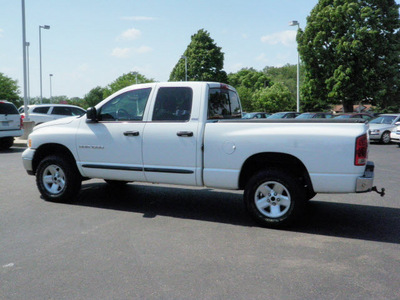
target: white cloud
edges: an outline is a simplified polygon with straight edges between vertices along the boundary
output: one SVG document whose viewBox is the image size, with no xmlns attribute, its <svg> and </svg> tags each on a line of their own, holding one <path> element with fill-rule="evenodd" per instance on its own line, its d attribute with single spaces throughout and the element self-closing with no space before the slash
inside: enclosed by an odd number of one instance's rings
<svg viewBox="0 0 400 300">
<path fill-rule="evenodd" d="M 257 59 L 255 60 L 265 63 L 269 62 L 269 59 L 267 58 L 265 53 L 263 53 L 261 54 L 255 58 Z"/>
<path fill-rule="evenodd" d="M 4 30 L 0 28 L 0 38 L 4 36 L 3 35 Z"/>
<path fill-rule="evenodd" d="M 78 71 L 83 72 L 87 71 L 88 69 L 89 71 L 89 64 L 85 63 L 82 64 L 78 66 Z"/>
<path fill-rule="evenodd" d="M 135 52 L 141 54 L 148 53 L 154 50 L 150 47 L 146 46 L 142 46 L 138 48 L 135 48 L 134 50 Z"/>
<path fill-rule="evenodd" d="M 146 46 L 140 46 L 142 47 L 134 48 L 120 48 L 118 47 L 113 49 L 111 55 L 112 56 L 119 58 L 127 58 L 131 57 L 133 53 L 140 54 L 144 54 L 150 52 L 154 50 L 150 47 Z"/>
<path fill-rule="evenodd" d="M 269 35 L 263 36 L 261 37 L 261 41 L 268 44 L 273 45 L 282 44 L 286 46 L 290 46 L 296 43 L 296 36 L 297 32 L 292 30 L 288 30 L 286 31 L 280 32 Z"/>
<path fill-rule="evenodd" d="M 117 37 L 117 40 L 133 40 L 138 39 L 141 35 L 141 31 L 137 29 L 133 28 L 132 28 L 125 31 Z"/>
<path fill-rule="evenodd" d="M 113 56 L 119 58 L 128 58 L 132 50 L 131 48 L 121 48 L 117 47 L 112 50 L 111 56 Z"/>
<path fill-rule="evenodd" d="M 152 21 L 156 19 L 152 17 L 140 16 L 124 16 L 126 17 L 121 17 L 122 20 L 135 21 Z"/>
</svg>

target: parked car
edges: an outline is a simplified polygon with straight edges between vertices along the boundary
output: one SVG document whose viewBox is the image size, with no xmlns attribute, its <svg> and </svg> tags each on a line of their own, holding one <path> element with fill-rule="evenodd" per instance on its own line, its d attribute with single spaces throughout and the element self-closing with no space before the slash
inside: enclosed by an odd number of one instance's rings
<svg viewBox="0 0 400 300">
<path fill-rule="evenodd" d="M 87 112 L 80 107 L 72 105 L 62 104 L 43 104 L 39 105 L 29 105 L 28 107 L 29 119 L 37 125 L 49 121 L 69 116 L 81 116 Z M 18 110 L 23 117 L 25 117 L 24 108 L 22 105 Z"/>
<path fill-rule="evenodd" d="M 333 118 L 333 114 L 332 113 L 316 112 L 318 113 L 307 112 L 305 113 L 303 113 L 296 117 L 296 119 L 304 119 L 321 118 Z"/>
<path fill-rule="evenodd" d="M 395 125 L 395 126 L 392 130 L 390 134 L 390 141 L 393 143 L 397 143 L 400 148 L 400 122 L 396 122 Z"/>
<path fill-rule="evenodd" d="M 373 115 L 366 113 L 345 113 L 335 116 L 335 118 L 341 119 L 341 118 L 345 119 L 350 118 L 358 118 L 363 119 L 367 121 L 369 121 L 373 119 L 374 117 Z"/>
<path fill-rule="evenodd" d="M 374 119 L 369 122 L 369 135 L 370 141 L 377 141 L 381 143 L 386 144 L 390 143 L 390 138 L 391 140 L 390 134 L 392 130 L 396 127 L 395 123 L 400 121 L 400 114 L 383 114 L 378 117 Z"/>
<path fill-rule="evenodd" d="M 245 119 L 253 119 L 266 118 L 271 115 L 271 114 L 263 112 L 252 112 L 250 113 L 243 113 L 242 118 Z"/>
<path fill-rule="evenodd" d="M 10 102 L 4 100 L 0 100 L 0 150 L 4 150 L 9 148 L 13 145 L 14 141 L 14 137 L 18 137 L 23 135 L 23 131 L 22 126 L 23 128 L 22 118 L 18 112 L 18 111 L 14 104 Z"/>
<path fill-rule="evenodd" d="M 296 117 L 301 114 L 298 112 L 277 112 L 279 113 L 272 114 L 272 115 L 267 118 L 269 119 L 281 119 L 296 118 Z"/>
</svg>

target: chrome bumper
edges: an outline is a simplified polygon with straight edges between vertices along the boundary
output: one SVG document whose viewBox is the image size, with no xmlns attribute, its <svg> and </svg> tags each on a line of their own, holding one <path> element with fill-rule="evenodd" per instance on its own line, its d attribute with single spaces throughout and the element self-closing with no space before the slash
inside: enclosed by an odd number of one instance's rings
<svg viewBox="0 0 400 300">
<path fill-rule="evenodd" d="M 364 172 L 364 175 L 357 178 L 356 185 L 356 192 L 358 193 L 369 192 L 372 190 L 374 177 L 374 164 L 372 161 L 368 161 Z"/>
</svg>

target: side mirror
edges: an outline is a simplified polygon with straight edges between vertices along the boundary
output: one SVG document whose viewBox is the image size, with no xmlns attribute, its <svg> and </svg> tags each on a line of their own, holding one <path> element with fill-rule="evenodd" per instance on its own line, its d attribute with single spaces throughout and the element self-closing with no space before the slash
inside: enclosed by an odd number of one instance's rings
<svg viewBox="0 0 400 300">
<path fill-rule="evenodd" d="M 94 122 L 98 122 L 97 113 L 97 111 L 95 107 L 91 107 L 87 109 L 87 121 Z"/>
<path fill-rule="evenodd" d="M 399 126 L 400 124 L 400 122 L 397 122 L 393 125 Z"/>
</svg>

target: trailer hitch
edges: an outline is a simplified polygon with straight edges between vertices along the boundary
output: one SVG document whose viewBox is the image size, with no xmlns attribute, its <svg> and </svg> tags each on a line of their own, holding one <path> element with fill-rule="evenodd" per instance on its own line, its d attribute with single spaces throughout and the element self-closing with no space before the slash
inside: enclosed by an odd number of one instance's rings
<svg viewBox="0 0 400 300">
<path fill-rule="evenodd" d="M 377 187 L 375 186 L 373 187 L 372 187 L 371 191 L 375 191 L 377 193 L 382 197 L 385 195 L 385 188 L 381 188 L 381 191 L 378 191 Z"/>
</svg>

